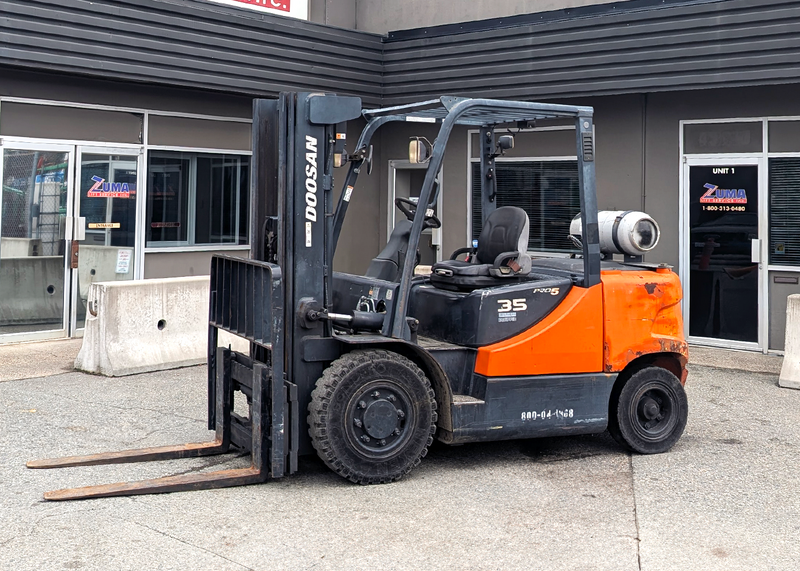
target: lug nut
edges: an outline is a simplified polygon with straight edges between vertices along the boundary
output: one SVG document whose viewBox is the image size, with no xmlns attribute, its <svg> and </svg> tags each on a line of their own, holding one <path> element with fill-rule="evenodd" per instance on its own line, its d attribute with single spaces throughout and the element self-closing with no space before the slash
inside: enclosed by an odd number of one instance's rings
<svg viewBox="0 0 800 571">
<path fill-rule="evenodd" d="M 398 418 L 403 419 L 405 416 L 405 412 L 399 409 L 397 411 Z"/>
<path fill-rule="evenodd" d="M 401 432 L 400 428 L 396 428 L 393 433 L 394 434 L 398 436 L 402 433 Z"/>
<path fill-rule="evenodd" d="M 356 418 L 355 420 L 354 418 L 354 425 L 359 428 L 363 427 L 362 426 L 362 421 Z"/>
<path fill-rule="evenodd" d="M 386 441 L 385 439 L 381 439 L 380 442 L 379 442 L 381 446 L 385 446 L 386 445 Z"/>
<path fill-rule="evenodd" d="M 359 408 L 365 409 L 364 408 L 367 406 L 365 401 L 360 401 L 358 404 Z"/>
<path fill-rule="evenodd" d="M 366 435 L 362 435 L 361 438 L 362 441 L 366 443 L 370 442 L 370 437 Z"/>
<path fill-rule="evenodd" d="M 379 391 L 375 391 L 370 395 L 374 398 L 379 398 L 380 396 L 380 395 Z"/>
<path fill-rule="evenodd" d="M 394 402 L 396 401 L 396 397 L 393 395 L 389 395 L 387 398 L 390 402 Z"/>
</svg>

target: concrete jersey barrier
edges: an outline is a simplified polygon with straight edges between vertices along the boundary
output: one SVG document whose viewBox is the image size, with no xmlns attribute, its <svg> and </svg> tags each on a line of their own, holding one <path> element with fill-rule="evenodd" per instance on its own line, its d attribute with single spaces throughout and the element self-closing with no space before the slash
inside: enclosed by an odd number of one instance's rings
<svg viewBox="0 0 800 571">
<path fill-rule="evenodd" d="M 0 325 L 38 325 L 49 324 L 54 326 L 46 328 L 61 328 L 64 303 L 64 256 L 32 256 L 30 257 L 0 257 Z"/>
<path fill-rule="evenodd" d="M 800 294 L 788 295 L 787 301 L 786 314 L 785 343 L 785 352 L 782 366 L 779 378 L 779 386 L 787 388 L 800 389 Z"/>
<path fill-rule="evenodd" d="M 83 371 L 111 376 L 120 376 L 205 363 L 207 354 L 209 286 L 209 276 L 97 283 L 91 285 L 87 302 L 88 308 L 83 342 L 74 367 Z M 220 332 L 220 345 L 232 344 L 237 350 L 247 352 L 247 341 Z"/>
</svg>

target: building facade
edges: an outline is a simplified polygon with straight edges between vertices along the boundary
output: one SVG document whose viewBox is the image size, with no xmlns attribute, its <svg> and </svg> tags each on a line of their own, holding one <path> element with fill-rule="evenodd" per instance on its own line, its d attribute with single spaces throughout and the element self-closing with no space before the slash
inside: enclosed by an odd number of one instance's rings
<svg viewBox="0 0 800 571">
<path fill-rule="evenodd" d="M 576 103 L 595 107 L 598 198 L 601 209 L 645 209 L 661 224 L 662 240 L 648 259 L 673 264 L 684 280 L 687 333 L 698 343 L 765 351 L 782 349 L 786 296 L 800 291 L 800 209 L 793 198 L 800 179 L 800 13 L 800 0 L 698 0 L 605 2 L 509 2 L 497 14 L 488 2 L 466 3 L 462 10 L 433 10 L 439 3 L 359 3 L 342 0 L 311 1 L 308 12 L 312 21 L 300 21 L 200 0 L 8 1 L 0 11 L 0 142 L 3 189 L 0 265 L 0 341 L 80 334 L 89 282 L 203 274 L 214 251 L 247 251 L 251 102 L 254 97 L 272 97 L 282 90 L 324 90 L 361 96 L 366 106 L 392 105 L 447 94 Z M 517 146 L 498 162 L 498 201 L 524 206 L 531 219 L 530 251 L 543 256 L 570 255 L 567 224 L 576 211 L 574 131 L 557 123 L 517 132 Z M 411 124 L 384 129 L 376 142 L 374 174 L 362 178 L 336 255 L 337 270 L 362 272 L 384 244 L 395 221 L 394 197 L 413 195 L 422 171 L 405 161 L 409 136 L 434 136 L 429 125 Z M 477 238 L 480 227 L 479 203 L 473 200 L 477 155 L 477 134 L 462 128 L 453 135 L 443 169 L 439 211 L 444 225 L 423 240 L 422 259 L 437 260 Z M 419 29 L 421 21 L 442 24 Z"/>
</svg>

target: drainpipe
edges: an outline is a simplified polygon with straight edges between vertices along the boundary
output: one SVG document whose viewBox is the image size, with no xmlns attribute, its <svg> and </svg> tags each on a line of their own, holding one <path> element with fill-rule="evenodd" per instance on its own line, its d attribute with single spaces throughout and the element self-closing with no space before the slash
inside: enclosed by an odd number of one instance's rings
<svg viewBox="0 0 800 571">
<path fill-rule="evenodd" d="M 644 93 L 642 96 L 642 118 L 641 122 L 642 128 L 642 150 L 641 179 L 641 188 L 642 192 L 641 207 L 641 212 L 646 212 L 646 178 L 647 156 L 647 112 L 648 94 Z"/>
</svg>

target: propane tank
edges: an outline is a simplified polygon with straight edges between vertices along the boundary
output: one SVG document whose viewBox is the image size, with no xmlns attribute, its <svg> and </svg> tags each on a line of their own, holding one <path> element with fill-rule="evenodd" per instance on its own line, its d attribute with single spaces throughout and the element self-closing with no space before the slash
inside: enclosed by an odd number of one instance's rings
<svg viewBox="0 0 800 571">
<path fill-rule="evenodd" d="M 603 254 L 626 254 L 632 256 L 639 256 L 651 250 L 657 245 L 660 235 L 660 230 L 655 220 L 644 212 L 632 211 L 598 211 L 598 224 L 600 249 Z M 570 235 L 574 239 L 581 240 L 582 232 L 580 213 L 572 221 L 570 225 Z"/>
</svg>

